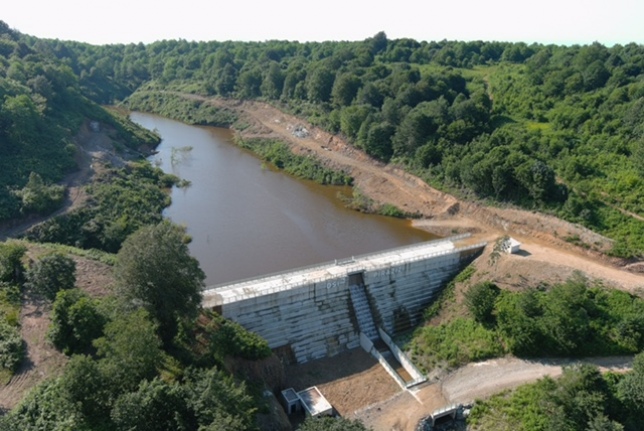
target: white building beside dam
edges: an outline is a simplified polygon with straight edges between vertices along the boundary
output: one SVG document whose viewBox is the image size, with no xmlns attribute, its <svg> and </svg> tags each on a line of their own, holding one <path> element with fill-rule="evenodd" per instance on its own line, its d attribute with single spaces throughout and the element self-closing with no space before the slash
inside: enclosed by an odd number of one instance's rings
<svg viewBox="0 0 644 431">
<path fill-rule="evenodd" d="M 449 280 L 484 248 L 485 243 L 459 246 L 459 242 L 468 236 L 464 235 L 366 255 L 220 286 L 210 287 L 203 291 L 203 307 L 213 309 L 266 339 L 270 347 L 284 358 L 300 363 L 336 354 L 361 345 L 361 335 L 375 342 L 380 339 L 379 329 L 392 336 L 419 323 L 423 311 L 436 297 Z"/>
</svg>

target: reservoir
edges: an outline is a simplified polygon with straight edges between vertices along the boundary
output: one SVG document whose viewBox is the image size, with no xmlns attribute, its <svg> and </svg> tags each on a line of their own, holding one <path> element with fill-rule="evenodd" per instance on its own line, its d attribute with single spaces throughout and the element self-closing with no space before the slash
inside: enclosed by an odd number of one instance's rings
<svg viewBox="0 0 644 431">
<path fill-rule="evenodd" d="M 206 285 L 219 284 L 344 258 L 433 239 L 431 234 L 411 227 L 411 222 L 382 216 L 368 215 L 345 208 L 337 194 L 350 194 L 349 188 L 325 186 L 297 179 L 268 167 L 258 157 L 232 144 L 232 132 L 226 129 L 192 126 L 150 114 L 131 113 L 132 120 L 146 128 L 157 131 L 162 138 L 157 154 L 149 159 L 164 170 L 192 183 L 188 188 L 174 188 L 171 193 L 172 203 L 163 214 L 176 223 L 186 226 L 192 241 L 189 246 L 193 256 L 197 258 L 207 277 Z"/>
</svg>

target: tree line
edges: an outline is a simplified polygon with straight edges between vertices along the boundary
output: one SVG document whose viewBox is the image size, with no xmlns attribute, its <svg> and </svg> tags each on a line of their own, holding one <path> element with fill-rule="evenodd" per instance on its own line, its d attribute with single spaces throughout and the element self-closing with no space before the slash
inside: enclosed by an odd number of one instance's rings
<svg viewBox="0 0 644 431">
<path fill-rule="evenodd" d="M 0 60 L 0 74 L 4 83 L 5 127 L 0 129 L 16 143 L 39 142 L 38 127 L 27 130 L 19 124 L 34 123 L 44 106 L 73 107 L 82 102 L 114 103 L 129 98 L 135 108 L 143 103 L 137 92 L 144 91 L 145 107 L 163 112 L 167 103 L 177 103 L 157 94 L 168 90 L 223 97 L 266 100 L 331 132 L 340 134 L 378 160 L 402 164 L 435 186 L 453 193 L 538 209 L 590 227 L 614 239 L 613 255 L 625 257 L 639 257 L 643 251 L 644 223 L 637 215 L 642 213 L 644 150 L 644 119 L 641 114 L 644 101 L 644 50 L 636 43 L 606 47 L 597 43 L 585 46 L 561 46 L 523 43 L 391 40 L 382 32 L 360 42 L 195 42 L 168 40 L 153 43 L 95 46 L 77 42 L 40 39 L 15 32 L 5 25 Z M 235 119 L 212 112 L 212 124 L 228 124 Z M 44 180 L 56 179 L 70 162 L 69 158 Z M 165 114 L 183 118 L 189 105 Z M 18 209 L 18 198 L 9 199 L 5 189 L 4 199 Z M 196 122 L 209 123 L 208 114 Z M 27 172 L 19 186 L 26 184 Z"/>
</svg>

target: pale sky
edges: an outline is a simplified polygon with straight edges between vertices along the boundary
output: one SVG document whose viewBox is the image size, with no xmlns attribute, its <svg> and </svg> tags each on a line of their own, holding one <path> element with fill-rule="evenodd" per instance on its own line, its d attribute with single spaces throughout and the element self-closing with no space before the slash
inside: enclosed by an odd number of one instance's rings
<svg viewBox="0 0 644 431">
<path fill-rule="evenodd" d="M 81 41 L 96 44 L 142 42 L 147 43 L 164 39 L 262 41 L 274 39 L 308 41 L 337 40 L 362 40 L 384 30 L 389 39 L 406 37 L 428 41 L 453 40 L 516 41 L 564 44 L 587 44 L 596 41 L 608 46 L 633 42 L 644 45 L 644 0 L 453 0 L 369 0 L 325 0 L 321 1 L 285 0 L 154 0 L 112 0 L 99 2 L 90 0 L 5 0 L 0 8 L 0 19 L 21 32 L 39 37 Z"/>
</svg>

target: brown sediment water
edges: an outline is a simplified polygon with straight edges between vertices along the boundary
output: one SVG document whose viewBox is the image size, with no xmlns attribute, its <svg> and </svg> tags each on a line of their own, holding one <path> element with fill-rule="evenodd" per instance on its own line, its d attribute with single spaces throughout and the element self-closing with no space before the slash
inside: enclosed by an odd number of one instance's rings
<svg viewBox="0 0 644 431">
<path fill-rule="evenodd" d="M 190 187 L 172 190 L 172 204 L 163 214 L 174 222 L 185 225 L 191 237 L 190 251 L 199 261 L 207 276 L 206 285 L 213 285 L 382 250 L 432 239 L 432 235 L 422 230 L 414 229 L 409 221 L 361 213 L 346 208 L 338 195 L 351 193 L 347 187 L 322 186 L 309 181 L 298 180 L 286 174 L 268 168 L 259 158 L 231 143 L 232 133 L 227 129 L 191 126 L 154 115 L 135 112 L 130 115 L 134 121 L 149 129 L 158 131 L 163 139 L 151 161 L 163 169 L 191 182 Z"/>
</svg>

